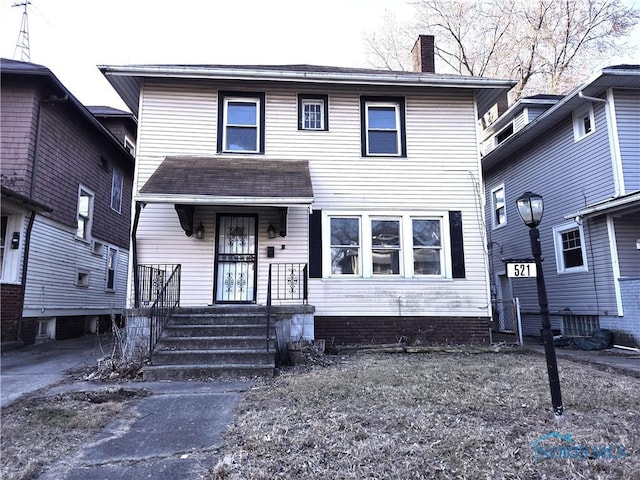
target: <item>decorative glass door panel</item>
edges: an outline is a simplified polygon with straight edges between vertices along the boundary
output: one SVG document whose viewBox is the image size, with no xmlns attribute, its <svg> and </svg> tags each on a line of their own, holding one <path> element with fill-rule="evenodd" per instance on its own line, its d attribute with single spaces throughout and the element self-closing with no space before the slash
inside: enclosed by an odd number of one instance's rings
<svg viewBox="0 0 640 480">
<path fill-rule="evenodd" d="M 257 218 L 253 216 L 241 216 L 219 215 L 218 220 L 216 251 L 216 303 L 253 303 L 256 299 L 256 264 L 257 260 L 256 251 L 256 228 Z"/>
</svg>

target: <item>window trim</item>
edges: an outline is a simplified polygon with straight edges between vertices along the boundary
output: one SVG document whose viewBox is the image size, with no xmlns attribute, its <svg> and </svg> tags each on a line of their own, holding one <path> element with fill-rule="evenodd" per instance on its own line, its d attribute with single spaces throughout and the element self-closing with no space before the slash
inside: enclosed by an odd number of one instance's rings
<svg viewBox="0 0 640 480">
<path fill-rule="evenodd" d="M 554 248 L 555 252 L 557 273 L 560 274 L 582 272 L 587 272 L 588 268 L 587 255 L 583 227 L 579 224 L 575 222 L 571 222 L 560 225 L 554 226 L 553 230 Z M 565 267 L 563 249 L 562 234 L 573 230 L 578 230 L 581 244 L 580 247 L 583 261 L 583 265 L 572 267 Z"/>
<path fill-rule="evenodd" d="M 123 143 L 126 150 L 134 157 L 135 157 L 136 153 L 136 146 L 134 141 L 127 135 L 126 136 L 125 134 Z"/>
<path fill-rule="evenodd" d="M 327 239 L 328 250 L 327 255 L 324 255 L 325 258 L 328 258 L 329 266 L 328 272 L 331 277 L 352 278 L 361 278 L 363 275 L 363 233 L 362 220 L 361 216 L 344 214 L 346 215 L 331 215 L 327 217 L 328 233 L 328 241 Z M 357 273 L 333 273 L 332 262 L 333 261 L 332 254 L 332 248 L 343 248 L 347 246 L 335 245 L 331 242 L 331 219 L 355 219 L 358 223 L 358 242 L 357 246 L 359 253 L 358 258 Z"/>
<path fill-rule="evenodd" d="M 265 93 L 223 91 L 219 91 L 218 96 L 218 111 L 217 150 L 218 153 L 232 154 L 265 154 Z M 230 101 L 235 101 L 248 102 L 253 101 L 256 105 L 256 143 L 257 141 L 256 150 L 229 150 L 225 148 L 227 133 L 227 126 L 226 122 L 227 112 L 227 106 Z"/>
<path fill-rule="evenodd" d="M 363 96 L 360 98 L 361 130 L 361 153 L 362 157 L 407 157 L 406 138 L 406 122 L 405 97 L 377 97 Z M 396 113 L 398 150 L 395 154 L 385 153 L 370 153 L 369 148 L 368 107 L 393 107 Z"/>
<path fill-rule="evenodd" d="M 495 134 L 494 138 L 495 142 L 495 146 L 497 146 L 503 143 L 513 135 L 515 130 L 514 126 L 514 122 L 512 121 L 503 128 L 498 132 Z M 500 137 L 508 131 L 509 129 L 511 133 L 509 133 L 505 136 L 501 138 Z"/>
<path fill-rule="evenodd" d="M 574 141 L 577 142 L 591 135 L 595 132 L 596 128 L 594 116 L 593 106 L 590 102 L 588 105 L 574 111 L 572 115 L 573 130 L 574 136 Z M 584 121 L 588 116 L 591 128 L 589 132 L 585 132 Z"/>
<path fill-rule="evenodd" d="M 105 292 L 116 292 L 117 281 L 119 254 L 119 248 L 111 245 L 106 245 L 105 276 Z M 113 269 L 113 284 L 110 288 L 109 283 L 109 271 Z M 113 268 L 111 269 L 109 267 L 110 253 L 114 251 L 113 262 Z"/>
<path fill-rule="evenodd" d="M 78 235 L 78 229 L 76 225 L 76 229 L 75 238 L 81 241 L 89 243 L 91 242 L 92 238 L 93 216 L 94 212 L 95 195 L 93 191 L 84 186 L 85 185 L 80 184 L 78 188 L 77 202 L 76 219 L 78 223 L 80 216 L 80 200 L 83 192 L 87 194 L 90 198 L 89 203 L 89 209 L 88 216 L 82 218 L 86 218 L 85 235 L 83 236 Z"/>
<path fill-rule="evenodd" d="M 76 268 L 75 286 L 81 288 L 89 288 L 91 279 L 91 273 L 89 269 L 83 268 Z M 82 281 L 82 279 L 86 279 Z"/>
<path fill-rule="evenodd" d="M 322 278 L 329 279 L 356 280 L 354 279 L 387 281 L 410 280 L 437 280 L 453 278 L 451 254 L 452 248 L 450 234 L 449 216 L 447 212 L 408 211 L 404 212 L 382 211 L 348 211 L 322 210 L 321 228 L 322 232 Z M 358 218 L 360 227 L 360 256 L 359 260 L 360 274 L 333 274 L 331 266 L 331 218 Z M 371 220 L 400 220 L 400 274 L 373 274 L 372 255 L 372 237 Z M 414 270 L 413 219 L 422 220 L 437 220 L 440 224 L 440 245 L 439 249 L 440 267 L 440 274 L 436 275 L 422 274 L 415 274 Z"/>
<path fill-rule="evenodd" d="M 112 210 L 119 214 L 123 213 L 122 212 L 122 206 L 124 194 L 124 172 L 118 168 L 114 167 L 112 171 L 112 183 L 110 199 L 110 206 Z M 114 205 L 114 195 L 117 191 L 115 187 L 119 175 L 119 196 L 117 204 L 117 209 Z"/>
<path fill-rule="evenodd" d="M 507 225 L 508 221 L 507 214 L 506 190 L 504 184 L 500 184 L 491 190 L 491 208 L 492 224 L 492 228 L 495 229 L 501 228 Z M 503 204 L 502 208 L 504 209 L 504 223 L 498 223 L 497 209 L 497 205 L 495 193 L 502 189 L 503 195 Z"/>
<path fill-rule="evenodd" d="M 312 94 L 298 94 L 298 130 L 305 131 L 329 131 L 328 110 L 328 95 Z M 305 102 L 321 102 L 321 128 L 304 128 L 304 106 Z"/>
</svg>

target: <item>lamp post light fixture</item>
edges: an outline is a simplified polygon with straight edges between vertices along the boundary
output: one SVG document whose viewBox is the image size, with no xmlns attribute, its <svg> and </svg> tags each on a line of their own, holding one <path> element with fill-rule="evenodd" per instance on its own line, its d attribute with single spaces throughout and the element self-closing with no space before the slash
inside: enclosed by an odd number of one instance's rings
<svg viewBox="0 0 640 480">
<path fill-rule="evenodd" d="M 542 336 L 545 348 L 545 352 L 552 402 L 555 418 L 559 421 L 563 419 L 564 409 L 561 394 L 556 355 L 551 328 L 546 289 L 542 267 L 540 236 L 537 226 L 541 223 L 543 212 L 543 200 L 541 195 L 527 191 L 516 200 L 518 212 L 523 221 L 530 229 L 530 237 L 532 253 L 535 261 L 537 272 L 536 279 L 542 327 Z"/>
<path fill-rule="evenodd" d="M 273 239 L 276 238 L 276 232 L 275 227 L 271 224 L 270 223 L 267 229 L 267 235 L 269 239 Z"/>
</svg>

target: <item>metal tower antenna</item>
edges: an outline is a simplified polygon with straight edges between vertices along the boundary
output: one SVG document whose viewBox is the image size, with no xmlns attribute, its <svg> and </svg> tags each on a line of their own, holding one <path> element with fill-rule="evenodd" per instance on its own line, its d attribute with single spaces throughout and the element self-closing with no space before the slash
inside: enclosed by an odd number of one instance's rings
<svg viewBox="0 0 640 480">
<path fill-rule="evenodd" d="M 25 7 L 22 16 L 21 28 L 19 33 L 18 38 L 14 52 L 14 59 L 27 62 L 30 62 L 30 54 L 28 20 L 28 15 L 27 6 L 31 3 L 29 0 L 25 0 L 21 2 L 12 3 L 12 7 Z"/>
</svg>

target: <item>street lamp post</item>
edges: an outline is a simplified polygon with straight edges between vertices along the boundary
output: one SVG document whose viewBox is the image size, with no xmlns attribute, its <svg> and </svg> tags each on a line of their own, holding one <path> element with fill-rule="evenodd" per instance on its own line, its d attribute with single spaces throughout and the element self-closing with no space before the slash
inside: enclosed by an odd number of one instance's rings
<svg viewBox="0 0 640 480">
<path fill-rule="evenodd" d="M 554 415 L 558 421 L 563 418 L 564 409 L 561 394 L 556 355 L 551 328 L 546 290 L 542 266 L 540 235 L 537 227 L 542 219 L 543 211 L 543 203 L 542 196 L 530 192 L 526 192 L 516 200 L 519 214 L 523 221 L 530 229 L 530 238 L 532 253 L 535 261 L 537 273 L 536 277 L 538 296 L 542 326 L 542 336 L 545 348 L 545 352 L 552 402 Z"/>
</svg>

